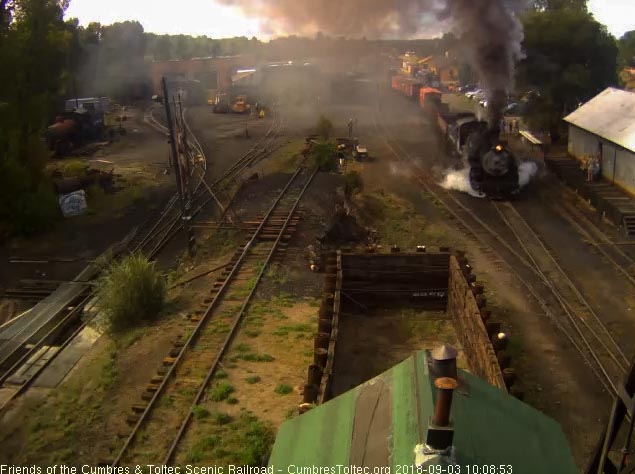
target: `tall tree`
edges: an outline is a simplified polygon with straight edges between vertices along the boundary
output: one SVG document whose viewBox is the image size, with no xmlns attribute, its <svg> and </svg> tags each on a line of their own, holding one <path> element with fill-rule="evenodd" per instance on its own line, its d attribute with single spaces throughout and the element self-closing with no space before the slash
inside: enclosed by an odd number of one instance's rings
<svg viewBox="0 0 635 474">
<path fill-rule="evenodd" d="M 626 67 L 635 67 L 635 30 L 631 30 L 633 31 L 626 32 L 620 39 L 618 43 L 619 51 L 619 65 L 621 68 Z"/>
<path fill-rule="evenodd" d="M 518 65 L 517 80 L 521 89 L 533 89 L 539 91 L 540 95 L 530 106 L 531 115 L 536 126 L 547 127 L 555 134 L 562 116 L 590 98 L 608 86 L 616 83 L 617 46 L 615 40 L 607 31 L 605 27 L 596 21 L 588 13 L 570 9 L 527 12 L 523 18 L 525 38 L 523 44 L 526 57 Z"/>
<path fill-rule="evenodd" d="M 63 74 L 67 66 L 67 53 L 72 37 L 63 20 L 63 12 L 64 4 L 55 0 L 20 0 L 13 4 L 13 20 L 6 31 L 4 47 L 0 48 L 0 64 L 3 64 L 2 87 L 0 87 L 0 100 L 6 103 L 3 111 L 10 115 L 16 133 L 11 140 L 11 145 L 15 147 L 16 157 L 22 160 L 28 160 L 27 146 L 34 140 L 50 116 L 63 83 Z"/>
<path fill-rule="evenodd" d="M 540 11 L 553 10 L 558 10 L 567 9 L 584 12 L 587 12 L 587 0 L 535 0 L 534 3 L 535 8 Z"/>
<path fill-rule="evenodd" d="M 54 0 L 16 0 L 0 3 L 2 16 L 0 20 L 0 117 L 0 238 L 9 233 L 33 231 L 50 220 L 56 211 L 55 198 L 41 172 L 45 155 L 41 147 L 40 134 L 54 111 L 57 99 L 64 86 L 64 74 L 68 65 L 68 51 L 73 36 L 62 19 L 66 3 Z"/>
</svg>

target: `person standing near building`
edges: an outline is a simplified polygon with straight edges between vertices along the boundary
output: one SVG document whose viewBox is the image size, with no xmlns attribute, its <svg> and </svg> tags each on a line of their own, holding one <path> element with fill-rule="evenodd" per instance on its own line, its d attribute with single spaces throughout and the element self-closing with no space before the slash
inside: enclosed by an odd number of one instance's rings
<svg viewBox="0 0 635 474">
<path fill-rule="evenodd" d="M 586 166 L 587 176 L 587 182 L 591 182 L 593 181 L 594 161 L 590 156 L 587 162 Z"/>
<path fill-rule="evenodd" d="M 601 165 L 600 160 L 597 156 L 593 161 L 593 177 L 595 181 L 599 181 L 601 174 Z"/>
</svg>

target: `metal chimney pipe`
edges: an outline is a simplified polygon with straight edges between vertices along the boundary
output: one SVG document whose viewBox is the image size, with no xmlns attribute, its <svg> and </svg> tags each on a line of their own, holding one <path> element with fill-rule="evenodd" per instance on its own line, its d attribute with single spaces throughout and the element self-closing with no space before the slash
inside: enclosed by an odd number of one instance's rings
<svg viewBox="0 0 635 474">
<path fill-rule="evenodd" d="M 431 352 L 431 374 L 434 379 L 442 377 L 449 377 L 455 379 L 457 378 L 457 367 L 456 362 L 458 351 L 450 345 L 444 344 Z"/>
<path fill-rule="evenodd" d="M 435 426 L 446 427 L 449 425 L 451 405 L 452 403 L 453 391 L 457 388 L 458 384 L 455 379 L 447 377 L 442 377 L 435 380 L 435 386 L 438 387 L 435 408 L 435 412 L 433 421 Z"/>
</svg>

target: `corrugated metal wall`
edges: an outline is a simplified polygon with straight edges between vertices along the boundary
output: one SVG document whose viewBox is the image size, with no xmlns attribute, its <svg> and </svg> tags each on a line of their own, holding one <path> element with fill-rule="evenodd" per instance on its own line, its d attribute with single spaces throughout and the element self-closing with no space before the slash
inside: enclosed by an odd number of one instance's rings
<svg viewBox="0 0 635 474">
<path fill-rule="evenodd" d="M 635 153 L 629 151 L 575 126 L 569 125 L 569 132 L 568 153 L 580 161 L 587 155 L 596 155 L 598 151 L 598 145 L 602 142 L 603 158 L 602 174 L 605 179 L 621 187 L 631 194 L 635 194 Z"/>
<path fill-rule="evenodd" d="M 635 154 L 622 148 L 616 148 L 615 169 L 615 183 L 626 190 L 631 194 L 635 194 Z"/>
</svg>

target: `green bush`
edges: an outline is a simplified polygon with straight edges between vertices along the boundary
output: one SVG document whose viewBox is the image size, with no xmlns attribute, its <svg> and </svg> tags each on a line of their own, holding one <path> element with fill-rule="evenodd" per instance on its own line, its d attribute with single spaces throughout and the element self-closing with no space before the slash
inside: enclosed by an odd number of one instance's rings
<svg viewBox="0 0 635 474">
<path fill-rule="evenodd" d="M 315 166 L 319 168 L 320 171 L 328 172 L 337 170 L 337 147 L 332 143 L 324 141 L 315 144 L 311 151 L 313 161 Z"/>
<path fill-rule="evenodd" d="M 261 381 L 261 377 L 256 375 L 252 376 L 250 376 L 245 379 L 247 383 L 252 384 L 253 384 L 257 383 Z"/>
<path fill-rule="evenodd" d="M 360 174 L 356 171 L 352 171 L 345 174 L 345 193 L 347 197 L 351 197 L 359 193 L 363 190 L 363 181 Z"/>
<path fill-rule="evenodd" d="M 114 263 L 107 269 L 99 287 L 99 302 L 101 309 L 105 312 L 110 328 L 114 332 L 118 332 L 147 321 L 156 319 L 164 304 L 166 295 L 165 283 L 152 264 L 143 256 L 139 254 L 134 254 Z"/>
</svg>

